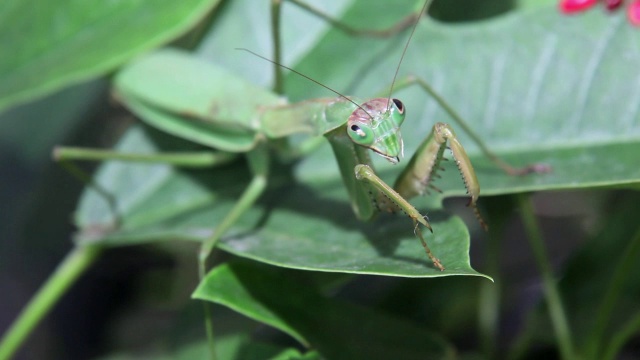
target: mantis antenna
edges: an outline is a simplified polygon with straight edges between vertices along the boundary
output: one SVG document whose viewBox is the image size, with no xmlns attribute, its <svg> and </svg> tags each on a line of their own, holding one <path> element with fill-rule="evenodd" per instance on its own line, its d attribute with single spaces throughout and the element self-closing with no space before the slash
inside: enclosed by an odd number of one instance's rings
<svg viewBox="0 0 640 360">
<path fill-rule="evenodd" d="M 412 30 L 402 52 L 401 56 L 395 71 L 391 85 L 387 105 L 387 113 L 390 109 L 389 105 L 391 101 L 393 90 L 397 77 L 399 70 L 404 58 L 407 51 L 409 45 L 414 34 L 418 24 L 421 18 L 424 14 L 433 0 L 426 0 L 412 28 Z"/>
<path fill-rule="evenodd" d="M 365 109 L 361 106 L 346 96 L 328 86 L 323 84 L 300 72 L 282 64 L 276 62 L 270 59 L 256 53 L 248 49 L 244 48 L 236 48 L 236 50 L 240 50 L 248 52 L 255 56 L 256 56 L 273 64 L 277 65 L 294 73 L 336 94 L 341 97 L 350 102 L 366 113 L 369 118 L 374 119 L 372 115 Z"/>
</svg>

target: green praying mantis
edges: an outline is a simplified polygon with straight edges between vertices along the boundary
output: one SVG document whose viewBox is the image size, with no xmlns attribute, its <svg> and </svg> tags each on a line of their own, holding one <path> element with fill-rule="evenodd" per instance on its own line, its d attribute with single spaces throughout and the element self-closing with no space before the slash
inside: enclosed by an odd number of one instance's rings
<svg viewBox="0 0 640 360">
<path fill-rule="evenodd" d="M 405 107 L 401 101 L 392 97 L 393 85 L 388 96 L 365 101 L 345 96 L 323 85 L 340 97 L 315 99 L 289 104 L 277 95 L 234 76 L 210 63 L 181 50 L 164 49 L 141 58 L 119 72 L 115 79 L 114 96 L 132 112 L 148 124 L 175 136 L 216 149 L 221 152 L 206 156 L 203 165 L 212 166 L 227 162 L 240 152 L 245 154 L 253 177 L 230 212 L 216 227 L 212 235 L 202 243 L 198 257 L 200 277 L 205 277 L 207 259 L 222 237 L 259 198 L 267 187 L 271 153 L 305 154 L 321 138 L 327 139 L 332 148 L 355 215 L 361 220 L 371 220 L 380 212 L 403 212 L 413 221 L 413 230 L 435 268 L 444 271 L 445 267 L 429 248 L 421 230 L 421 225 L 432 231 L 428 218 L 407 201 L 436 187 L 432 184 L 448 147 L 459 170 L 470 199 L 468 203 L 483 227 L 487 227 L 476 206 L 480 191 L 480 186 L 471 162 L 450 125 L 437 122 L 415 152 L 393 186 L 387 184 L 376 175 L 370 157 L 371 152 L 397 165 L 405 153 L 400 129 L 405 117 Z M 60 161 L 117 159 L 131 161 L 169 162 L 178 165 L 191 166 L 200 159 L 202 154 L 171 154 L 144 156 L 74 148 L 59 147 L 53 156 Z M 512 168 L 492 153 L 453 109 L 424 80 L 413 78 L 399 84 L 396 88 L 417 85 L 432 96 L 470 136 L 490 159 L 509 174 L 516 175 L 547 171 L 543 165 L 534 165 L 519 169 Z M 283 145 L 287 138 L 298 133 L 309 133 L 313 138 L 296 149 Z M 427 0 L 412 21 L 405 20 L 391 32 L 402 30 L 407 24 L 415 26 L 432 1 Z M 175 101 L 167 100 L 164 88 L 188 94 Z M 273 61 L 276 65 L 306 76 Z M 172 68 L 182 69 L 177 74 Z M 144 91 L 139 85 L 144 82 Z"/>
</svg>

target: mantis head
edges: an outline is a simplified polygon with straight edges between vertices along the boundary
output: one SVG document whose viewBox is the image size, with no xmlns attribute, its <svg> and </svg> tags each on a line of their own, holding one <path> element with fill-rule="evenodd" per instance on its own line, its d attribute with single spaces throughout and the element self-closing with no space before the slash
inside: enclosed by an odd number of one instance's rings
<svg viewBox="0 0 640 360">
<path fill-rule="evenodd" d="M 377 98 L 364 103 L 351 114 L 347 123 L 347 131 L 349 136 L 354 143 L 372 150 L 388 160 L 394 164 L 398 163 L 403 154 L 403 141 L 401 136 L 400 127 L 405 117 L 405 109 L 403 103 L 397 99 Z"/>
</svg>

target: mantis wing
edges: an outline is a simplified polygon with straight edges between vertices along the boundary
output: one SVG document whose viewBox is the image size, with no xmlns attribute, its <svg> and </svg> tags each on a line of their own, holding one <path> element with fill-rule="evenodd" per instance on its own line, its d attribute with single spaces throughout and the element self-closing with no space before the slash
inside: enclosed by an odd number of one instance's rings
<svg viewBox="0 0 640 360">
<path fill-rule="evenodd" d="M 173 49 L 163 49 L 145 56 L 132 63 L 117 74 L 115 81 L 115 96 L 144 121 L 153 126 L 176 136 L 208 146 L 227 151 L 236 152 L 247 151 L 255 145 L 258 125 L 256 109 L 261 106 L 282 104 L 283 100 L 271 92 L 248 82 L 213 64 L 188 53 Z"/>
</svg>

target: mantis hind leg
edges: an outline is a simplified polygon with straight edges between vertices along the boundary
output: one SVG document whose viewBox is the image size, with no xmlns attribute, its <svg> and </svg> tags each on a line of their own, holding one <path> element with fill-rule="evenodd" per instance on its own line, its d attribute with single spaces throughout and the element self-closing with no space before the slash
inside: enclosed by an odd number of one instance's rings
<svg viewBox="0 0 640 360">
<path fill-rule="evenodd" d="M 74 161 L 92 161 L 115 160 L 129 162 L 170 164 L 176 166 L 193 168 L 214 167 L 227 163 L 235 159 L 239 155 L 230 153 L 211 151 L 146 154 L 123 153 L 114 151 L 77 148 L 59 147 L 54 150 L 53 158 L 63 166 L 73 175 L 97 191 L 104 198 L 113 214 L 114 220 L 112 226 L 116 229 L 120 219 L 115 201 L 111 194 L 76 165 Z M 268 151 L 263 146 L 259 146 L 247 154 L 248 159 L 251 170 L 254 175 L 252 180 L 232 209 L 218 225 L 211 236 L 202 243 L 198 258 L 200 280 L 204 277 L 206 270 L 206 260 L 221 238 L 232 225 L 236 223 L 242 214 L 253 205 L 266 188 L 268 169 Z M 213 326 L 209 307 L 205 303 L 205 326 L 212 356 L 215 357 L 215 350 L 213 346 Z"/>
<path fill-rule="evenodd" d="M 282 2 L 286 1 L 329 23 L 334 27 L 351 36 L 356 36 L 375 37 L 380 38 L 389 37 L 401 32 L 416 23 L 422 12 L 414 12 L 408 15 L 393 25 L 385 29 L 366 29 L 356 28 L 336 19 L 320 10 L 301 0 L 271 0 L 271 24 L 273 47 L 274 77 L 275 75 L 273 90 L 279 94 L 284 94 L 284 82 L 282 69 L 278 64 L 282 63 L 281 51 L 282 47 L 280 32 L 280 18 Z"/>
<path fill-rule="evenodd" d="M 285 0 L 305 10 L 319 18 L 329 23 L 336 28 L 351 36 L 355 36 L 378 37 L 382 38 L 392 36 L 400 32 L 413 25 L 418 19 L 421 13 L 415 12 L 410 14 L 391 26 L 385 29 L 364 29 L 356 28 L 336 19 L 305 2 L 300 0 Z"/>
<path fill-rule="evenodd" d="M 248 209 L 250 209 L 266 189 L 269 165 L 269 153 L 265 146 L 258 146 L 247 154 L 249 166 L 253 175 L 252 180 L 243 192 L 238 200 L 228 214 L 217 225 L 211 236 L 204 240 L 200 248 L 199 254 L 200 278 L 203 279 L 206 271 L 206 261 L 210 254 L 224 234 L 230 229 Z"/>
<path fill-rule="evenodd" d="M 397 83 L 394 89 L 396 91 L 403 88 L 414 85 L 418 86 L 430 95 L 447 113 L 455 122 L 457 126 L 465 132 L 478 146 L 484 155 L 492 161 L 496 166 L 509 175 L 514 176 L 521 176 L 533 173 L 548 173 L 552 170 L 549 165 L 537 163 L 526 165 L 522 167 L 515 167 L 505 161 L 495 154 L 475 132 L 461 116 L 446 102 L 444 98 L 429 85 L 425 80 L 415 77 L 409 77 Z"/>
<path fill-rule="evenodd" d="M 269 153 L 265 146 L 260 145 L 247 154 L 248 163 L 253 175 L 252 179 L 230 211 L 217 225 L 212 234 L 202 242 L 198 255 L 198 265 L 199 281 L 203 280 L 207 271 L 207 260 L 214 249 L 220 240 L 233 225 L 237 223 L 242 215 L 249 209 L 250 209 L 266 189 L 269 165 Z M 205 322 L 205 329 L 212 358 L 216 358 L 216 351 L 214 345 L 214 337 L 213 322 L 209 303 L 204 302 Z"/>
<path fill-rule="evenodd" d="M 56 146 L 52 153 L 53 160 L 58 163 L 68 172 L 84 184 L 94 190 L 103 198 L 112 214 L 113 220 L 109 228 L 118 228 L 121 221 L 117 201 L 107 189 L 97 182 L 76 163 L 80 161 L 120 161 L 130 163 L 159 164 L 165 164 L 188 168 L 200 168 L 220 166 L 228 163 L 237 158 L 238 154 L 215 151 L 177 152 L 152 153 L 148 154 L 125 153 L 119 151 L 74 147 Z"/>
</svg>

